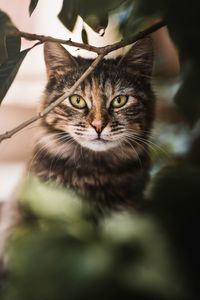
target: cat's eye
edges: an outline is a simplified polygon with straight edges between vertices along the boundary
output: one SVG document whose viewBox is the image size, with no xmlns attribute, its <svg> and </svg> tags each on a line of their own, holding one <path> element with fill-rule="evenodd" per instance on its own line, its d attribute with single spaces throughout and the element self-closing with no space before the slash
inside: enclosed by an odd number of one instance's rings
<svg viewBox="0 0 200 300">
<path fill-rule="evenodd" d="M 128 100 L 128 96 L 124 95 L 119 95 L 115 97 L 111 102 L 111 107 L 114 108 L 120 108 L 126 104 Z"/>
<path fill-rule="evenodd" d="M 79 109 L 83 109 L 86 108 L 87 105 L 86 102 L 81 96 L 77 95 L 73 95 L 69 97 L 69 100 L 72 106 Z"/>
</svg>

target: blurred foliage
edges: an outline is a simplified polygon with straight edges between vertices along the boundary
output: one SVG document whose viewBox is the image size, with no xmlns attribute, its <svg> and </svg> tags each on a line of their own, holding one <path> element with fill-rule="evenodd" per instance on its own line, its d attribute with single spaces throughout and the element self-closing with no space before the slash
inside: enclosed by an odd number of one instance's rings
<svg viewBox="0 0 200 300">
<path fill-rule="evenodd" d="M 158 173 L 151 184 L 150 193 L 152 201 L 150 210 L 153 216 L 160 220 L 162 227 L 165 228 L 168 237 L 170 237 L 171 242 L 176 253 L 177 260 L 183 271 L 187 276 L 187 282 L 191 286 L 195 296 L 194 299 L 199 299 L 200 260 L 199 257 L 200 248 L 199 243 L 199 235 L 200 221 L 199 217 L 200 207 L 199 197 L 200 193 L 200 167 L 195 164 L 191 164 L 186 160 L 181 160 L 164 168 Z"/>
<path fill-rule="evenodd" d="M 175 102 L 190 122 L 194 124 L 200 116 L 200 107 L 199 103 L 200 99 L 199 79 L 200 59 L 200 36 L 196 33 L 200 25 L 199 12 L 199 4 L 197 0 L 192 0 L 189 2 L 185 0 L 181 1 L 157 0 L 147 1 L 149 0 L 137 0 L 137 13 L 147 17 L 158 16 L 165 19 L 168 25 L 169 32 L 177 47 L 178 48 L 181 60 L 182 74 L 182 84 L 175 98 Z"/>
<path fill-rule="evenodd" d="M 170 35 L 179 51 L 181 63 L 181 83 L 178 87 L 174 99 L 179 110 L 183 115 L 181 121 L 157 124 L 154 139 L 150 145 L 153 161 L 152 178 L 146 191 L 146 211 L 138 213 L 134 212 L 114 213 L 102 220 L 94 220 L 94 214 L 83 199 L 70 191 L 66 193 L 53 187 L 42 184 L 33 179 L 31 183 L 25 186 L 22 195 L 22 204 L 26 218 L 24 223 L 14 231 L 8 247 L 9 265 L 9 274 L 1 288 L 1 299 L 5 300 L 66 299 L 150 299 L 154 300 L 165 299 L 195 300 L 200 298 L 199 283 L 200 277 L 199 240 L 200 184 L 200 134 L 199 130 L 200 100 L 199 78 L 200 62 L 200 36 L 198 32 L 200 23 L 198 1 L 146 0 L 109 0 L 97 1 L 65 0 L 59 15 L 60 20 L 69 30 L 73 30 L 78 15 L 97 32 L 101 29 L 105 30 L 108 22 L 108 14 L 113 14 L 118 22 L 119 28 L 124 37 L 134 33 L 159 18 L 164 18 L 167 22 Z M 6 38 L 8 30 L 16 30 L 6 15 L 0 11 L 0 49 L 1 53 L 0 82 L 1 100 L 9 87 L 23 59 L 18 39 L 10 41 Z M 37 8 L 38 1 L 31 0 L 29 9 L 31 14 Z M 87 36 L 83 29 L 82 35 L 83 41 L 87 44 Z M 176 151 L 181 142 L 185 151 Z"/>
<path fill-rule="evenodd" d="M 80 200 L 74 192 L 66 192 L 48 184 L 41 183 L 37 179 L 33 178 L 24 185 L 21 197 L 21 204 L 24 208 L 25 223 L 13 231 L 8 249 L 9 261 L 9 278 L 2 288 L 2 300 L 34 300 L 39 299 L 48 300 L 63 299 L 115 299 L 116 297 L 126 299 L 187 299 L 186 295 L 187 291 L 182 284 L 178 266 L 175 262 L 173 252 L 161 229 L 157 225 L 155 220 L 149 216 L 143 216 L 133 212 L 113 213 L 95 224 L 92 218 L 93 212 L 85 202 Z"/>
</svg>

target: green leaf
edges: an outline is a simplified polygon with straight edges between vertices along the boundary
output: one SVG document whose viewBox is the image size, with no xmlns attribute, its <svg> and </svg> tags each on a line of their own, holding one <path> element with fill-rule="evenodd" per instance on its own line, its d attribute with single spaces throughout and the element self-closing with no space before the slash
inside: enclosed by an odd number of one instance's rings
<svg viewBox="0 0 200 300">
<path fill-rule="evenodd" d="M 96 0 L 88 0 L 86 5 L 82 2 L 84 1 L 79 1 L 79 15 L 83 18 L 84 22 L 88 24 L 93 30 L 101 35 L 103 35 L 108 24 L 108 14 L 117 8 L 119 8 L 121 4 L 125 2 L 126 1 L 120 0 L 104 0 L 100 1 Z"/>
<path fill-rule="evenodd" d="M 81 16 L 84 20 L 84 22 L 88 24 L 94 31 L 98 33 L 102 36 L 104 35 L 106 27 L 107 27 L 108 23 L 108 17 L 107 13 L 103 13 L 102 15 L 98 16 L 93 14 L 87 15 L 81 15 Z"/>
<path fill-rule="evenodd" d="M 86 30 L 83 28 L 82 31 L 82 39 L 83 43 L 88 44 L 88 38 Z"/>
<path fill-rule="evenodd" d="M 40 0 L 31 0 L 29 7 L 29 13 L 30 17 L 36 7 L 39 1 Z"/>
<path fill-rule="evenodd" d="M 1 9 L 0 11 L 0 25 L 1 29 L 3 26 L 4 28 L 6 24 L 7 25 L 10 21 L 10 19 L 6 13 L 4 13 Z"/>
<path fill-rule="evenodd" d="M 107 5 L 104 3 L 98 1 L 94 1 L 88 0 L 87 3 L 87 5 L 84 5 L 82 1 L 80 1 L 79 6 L 79 15 L 83 18 L 84 22 L 88 24 L 95 32 L 100 33 L 103 29 L 103 34 L 108 24 L 108 9 L 109 11 L 108 2 L 109 2 L 108 0 Z"/>
<path fill-rule="evenodd" d="M 0 55 L 0 64 L 5 60 L 6 60 L 8 56 L 6 46 L 6 30 L 8 26 L 9 23 L 10 25 L 10 19 L 7 14 L 0 10 Z"/>
<path fill-rule="evenodd" d="M 69 0 L 68 1 L 64 1 L 63 4 L 62 8 L 58 16 L 60 20 L 63 24 L 66 27 L 71 31 L 73 31 L 78 15 L 78 3 L 77 1 Z"/>
<path fill-rule="evenodd" d="M 87 3 L 83 1 L 79 0 L 64 0 L 62 8 L 60 13 L 59 18 L 62 22 L 68 29 L 72 31 L 76 22 L 77 16 L 79 15 L 83 18 L 84 22 L 88 24 L 94 31 L 100 33 L 102 36 L 108 24 L 108 13 L 120 5 L 125 1 L 121 0 L 114 0 L 110 1 L 106 0 L 99 1 L 95 0 L 87 0 Z"/>
<path fill-rule="evenodd" d="M 3 63 L 6 59 L 11 58 L 18 54 L 20 51 L 21 43 L 21 39 L 20 37 L 16 35 L 17 36 L 13 35 L 18 31 L 7 14 L 0 10 L 0 54 L 1 52 L 0 59 L 0 64 Z"/>
<path fill-rule="evenodd" d="M 21 52 L 17 55 L 15 57 L 9 58 L 0 66 L 0 103 L 1 103 L 8 90 L 14 79 L 17 73 L 22 62 L 29 50 L 33 48 L 29 48 Z"/>
<path fill-rule="evenodd" d="M 5 42 L 5 34 L 3 30 L 2 31 L 0 27 L 0 64 L 7 59 L 7 52 Z"/>
<path fill-rule="evenodd" d="M 21 38 L 18 36 L 6 36 L 6 45 L 7 53 L 9 58 L 13 58 L 20 53 L 21 43 Z"/>
</svg>

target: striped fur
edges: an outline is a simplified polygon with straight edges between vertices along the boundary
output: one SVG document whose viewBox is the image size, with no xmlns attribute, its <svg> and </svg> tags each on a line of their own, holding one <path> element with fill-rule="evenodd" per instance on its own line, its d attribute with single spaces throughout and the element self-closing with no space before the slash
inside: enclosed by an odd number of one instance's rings
<svg viewBox="0 0 200 300">
<path fill-rule="evenodd" d="M 81 194 L 86 195 L 88 199 L 103 209 L 110 208 L 119 208 L 129 205 L 137 208 L 140 204 L 145 184 L 148 177 L 149 160 L 148 153 L 148 140 L 154 116 L 154 97 L 150 83 L 153 61 L 153 52 L 150 37 L 136 43 L 130 50 L 126 56 L 115 59 L 104 60 L 85 80 L 73 93 L 82 97 L 86 102 L 86 108 L 78 109 L 72 106 L 68 98 L 41 120 L 40 129 L 31 164 L 31 169 L 33 173 L 45 180 L 52 180 L 61 185 L 74 189 Z M 70 88 L 90 64 L 91 60 L 79 57 L 74 59 L 61 45 L 53 43 L 45 43 L 45 59 L 47 67 L 48 81 L 40 109 L 44 108 L 70 89 Z M 111 101 L 118 95 L 128 96 L 128 102 L 121 108 L 111 108 Z"/>
</svg>

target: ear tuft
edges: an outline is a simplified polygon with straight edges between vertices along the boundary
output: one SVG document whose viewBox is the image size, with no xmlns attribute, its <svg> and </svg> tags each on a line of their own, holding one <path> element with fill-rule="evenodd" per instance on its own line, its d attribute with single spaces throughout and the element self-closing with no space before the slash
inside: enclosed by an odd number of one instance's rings
<svg viewBox="0 0 200 300">
<path fill-rule="evenodd" d="M 128 69 L 126 70 L 132 73 L 139 73 L 145 77 L 149 78 L 152 74 L 153 65 L 154 57 L 152 41 L 152 40 L 149 36 L 137 41 L 131 48 L 125 56 L 120 60 L 119 65 L 122 65 L 122 67 Z"/>
<path fill-rule="evenodd" d="M 78 66 L 75 58 L 62 46 L 58 43 L 50 42 L 45 42 L 44 45 L 44 56 L 48 75 L 56 71 L 57 68 L 61 67 L 65 67 L 69 69 L 70 70 Z"/>
</svg>

